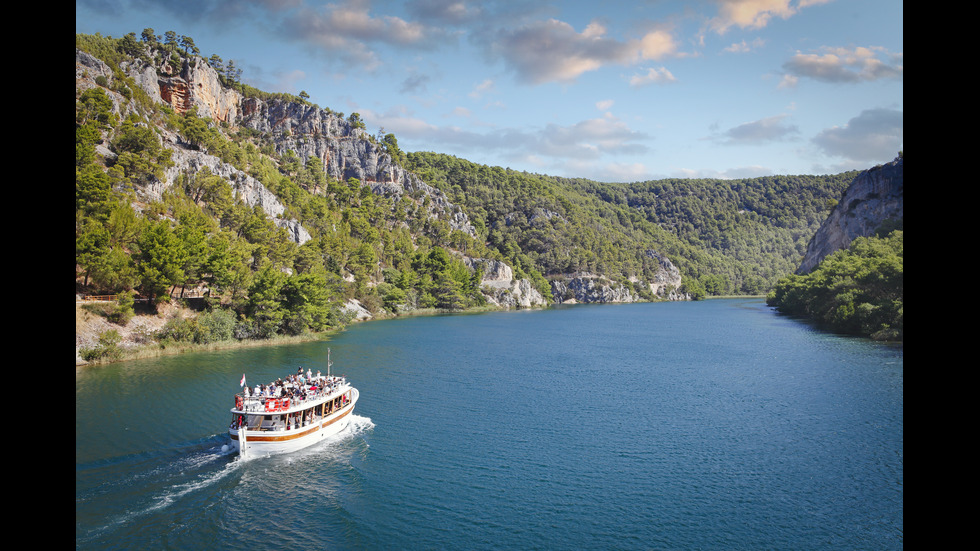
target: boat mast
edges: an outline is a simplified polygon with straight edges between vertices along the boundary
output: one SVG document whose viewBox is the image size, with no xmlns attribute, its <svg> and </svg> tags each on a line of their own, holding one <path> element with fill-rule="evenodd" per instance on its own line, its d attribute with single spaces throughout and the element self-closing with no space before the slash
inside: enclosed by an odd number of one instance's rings
<svg viewBox="0 0 980 551">
<path fill-rule="evenodd" d="M 330 368 L 332 364 L 331 360 L 330 359 L 330 354 L 331 350 L 328 346 L 328 351 L 327 372 L 327 377 L 329 381 L 330 375 Z"/>
</svg>

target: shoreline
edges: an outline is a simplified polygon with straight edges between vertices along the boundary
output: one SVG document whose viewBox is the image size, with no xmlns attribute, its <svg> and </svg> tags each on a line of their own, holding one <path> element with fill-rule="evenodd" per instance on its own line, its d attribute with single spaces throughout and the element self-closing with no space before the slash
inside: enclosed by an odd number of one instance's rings
<svg viewBox="0 0 980 551">
<path fill-rule="evenodd" d="M 328 330 L 323 332 L 292 336 L 278 336 L 268 339 L 229 340 L 206 344 L 182 343 L 162 344 L 158 342 L 143 344 L 137 344 L 130 340 L 122 347 L 122 354 L 120 358 L 88 361 L 81 359 L 80 352 L 78 315 L 76 315 L 76 368 L 96 367 L 116 363 L 196 352 L 203 352 L 264 346 L 290 345 L 322 340 L 327 340 L 344 331 L 352 325 L 372 321 L 450 314 L 473 314 L 487 312 L 504 311 L 509 309 L 495 306 L 482 306 L 453 311 L 430 308 L 354 320 L 345 326 Z M 181 313 L 184 309 L 171 305 L 166 313 L 149 316 L 134 316 L 127 328 L 112 324 L 90 313 L 92 325 L 105 330 L 117 330 L 129 334 L 144 327 L 162 325 L 170 314 Z M 706 297 L 705 300 L 714 299 L 764 299 L 766 295 L 731 295 Z M 533 308 L 542 309 L 553 307 L 554 305 Z M 76 303 L 76 310 L 80 310 L 80 305 Z"/>
<path fill-rule="evenodd" d="M 165 313 L 148 316 L 135 316 L 125 327 L 110 323 L 96 314 L 89 313 L 81 314 L 85 321 L 79 322 L 80 304 L 76 303 L 76 369 L 101 366 L 123 362 L 189 353 L 267 346 L 288 345 L 329 339 L 355 324 L 371 321 L 435 315 L 476 313 L 507 310 L 505 308 L 483 306 L 454 311 L 431 309 L 423 309 L 400 313 L 353 320 L 344 326 L 321 332 L 292 336 L 278 336 L 266 339 L 229 340 L 205 344 L 185 343 L 175 343 L 163 344 L 159 342 L 139 344 L 130 338 L 121 343 L 121 358 L 104 358 L 88 361 L 81 358 L 82 341 L 96 341 L 98 334 L 112 329 L 128 336 L 147 328 L 160 328 L 169 316 L 184 315 L 189 309 L 169 305 Z M 88 339 L 80 338 L 80 333 L 89 333 Z M 80 330 L 80 322 L 85 328 Z"/>
</svg>

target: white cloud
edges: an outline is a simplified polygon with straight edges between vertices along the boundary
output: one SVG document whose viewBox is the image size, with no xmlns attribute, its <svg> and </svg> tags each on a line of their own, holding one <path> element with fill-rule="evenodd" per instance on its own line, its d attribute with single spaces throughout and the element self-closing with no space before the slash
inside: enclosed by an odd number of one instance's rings
<svg viewBox="0 0 980 551">
<path fill-rule="evenodd" d="M 723 49 L 724 52 L 729 53 L 747 53 L 762 47 L 766 43 L 762 38 L 757 38 L 749 42 L 744 40 L 734 43 Z"/>
<path fill-rule="evenodd" d="M 649 136 L 630 128 L 626 123 L 611 116 L 588 119 L 569 125 L 549 124 L 539 129 L 497 128 L 482 132 L 451 126 L 442 126 L 429 123 L 404 110 L 396 110 L 380 113 L 362 109 L 360 113 L 369 124 L 382 127 L 398 136 L 403 148 L 410 149 L 415 142 L 425 148 L 450 146 L 454 151 L 467 150 L 484 154 L 493 153 L 579 161 L 602 159 L 607 156 L 644 153 L 648 151 L 647 143 Z"/>
<path fill-rule="evenodd" d="M 468 3 L 462 0 L 417 0 L 407 3 L 406 7 L 418 18 L 422 20 L 435 20 L 447 24 L 458 25 L 472 22 L 482 16 L 484 12 L 482 8 L 472 2 Z"/>
<path fill-rule="evenodd" d="M 791 75 L 784 75 L 780 81 L 777 87 L 781 89 L 788 88 L 795 88 L 799 82 L 799 78 L 795 76 Z"/>
<path fill-rule="evenodd" d="M 646 136 L 629 128 L 625 123 L 613 117 L 594 118 L 582 121 L 570 126 L 548 125 L 545 130 L 536 134 L 535 139 L 542 152 L 561 157 L 582 157 L 587 158 L 607 154 L 639 153 L 648 150 L 641 142 L 646 141 Z"/>
<path fill-rule="evenodd" d="M 722 143 L 730 145 L 760 144 L 782 140 L 799 132 L 797 126 L 785 124 L 786 115 L 778 115 L 742 124 L 725 131 L 719 138 Z"/>
<path fill-rule="evenodd" d="M 774 174 L 773 170 L 763 166 L 753 165 L 730 168 L 725 170 L 705 169 L 688 169 L 684 168 L 674 169 L 670 176 L 680 178 L 691 178 L 733 179 L 752 178 Z"/>
<path fill-rule="evenodd" d="M 643 59 L 648 60 L 659 60 L 665 57 L 673 55 L 677 53 L 677 45 L 672 34 L 664 30 L 653 30 L 645 35 L 640 40 L 640 52 Z"/>
<path fill-rule="evenodd" d="M 381 64 L 380 58 L 371 47 L 382 44 L 403 48 L 432 48 L 451 36 L 439 28 L 388 15 L 376 16 L 371 14 L 368 0 L 347 0 L 341 4 L 327 4 L 319 8 L 308 7 L 304 4 L 293 10 L 286 11 L 277 31 L 285 38 L 299 41 L 328 52 L 349 63 L 356 64 L 372 71 Z"/>
<path fill-rule="evenodd" d="M 659 29 L 649 32 L 639 39 L 622 41 L 605 37 L 606 28 L 598 22 L 591 23 L 580 33 L 567 23 L 554 19 L 529 23 L 515 30 L 502 30 L 497 33 L 490 50 L 502 58 L 509 67 L 515 71 L 519 79 L 534 84 L 549 82 L 570 82 L 587 72 L 596 70 L 608 65 L 628 65 L 644 60 L 659 59 L 676 53 L 677 47 L 673 37 L 669 32 Z"/>
<path fill-rule="evenodd" d="M 820 53 L 798 53 L 783 65 L 789 76 L 809 78 L 825 82 L 840 83 L 850 83 L 872 81 L 882 79 L 899 79 L 903 77 L 903 53 L 893 54 L 882 48 L 870 47 L 856 47 L 851 49 L 843 48 L 823 48 Z"/>
<path fill-rule="evenodd" d="M 786 19 L 798 13 L 801 8 L 827 3 L 832 0 L 801 0 L 797 1 L 789 0 L 717 0 L 719 7 L 717 16 L 710 21 L 710 28 L 719 33 L 724 33 L 732 27 L 738 27 L 744 29 L 759 29 L 767 26 L 773 18 Z"/>
<path fill-rule="evenodd" d="M 402 82 L 400 89 L 401 92 L 406 93 L 419 93 L 424 92 L 428 83 L 431 79 L 428 75 L 422 74 L 412 70 L 409 75 Z"/>
<path fill-rule="evenodd" d="M 630 79 L 630 85 L 634 87 L 639 87 L 654 84 L 665 84 L 677 81 L 669 70 L 663 67 L 657 68 L 649 68 L 645 74 L 635 74 Z"/>
<path fill-rule="evenodd" d="M 609 163 L 597 169 L 590 169 L 588 177 L 599 181 L 610 182 L 635 182 L 648 180 L 652 178 L 649 167 L 642 163 Z"/>
<path fill-rule="evenodd" d="M 494 87 L 494 81 L 490 79 L 486 79 L 476 86 L 474 88 L 469 94 L 470 98 L 478 99 L 485 94 L 493 91 Z"/>
<path fill-rule="evenodd" d="M 846 125 L 827 129 L 818 134 L 812 141 L 828 155 L 845 158 L 854 161 L 879 162 L 890 160 L 903 148 L 904 132 L 904 122 L 903 111 L 883 108 L 862 111 L 858 116 L 850 119 Z"/>
<path fill-rule="evenodd" d="M 547 21 L 537 22 L 513 31 L 501 31 L 495 45 L 496 50 L 517 73 L 520 78 L 528 82 L 537 83 L 552 81 L 570 81 L 587 71 L 595 70 L 602 65 L 603 60 L 623 55 L 615 42 L 605 41 L 607 47 L 600 49 L 604 41 L 593 35 L 579 34 L 568 23 L 552 19 Z"/>
</svg>

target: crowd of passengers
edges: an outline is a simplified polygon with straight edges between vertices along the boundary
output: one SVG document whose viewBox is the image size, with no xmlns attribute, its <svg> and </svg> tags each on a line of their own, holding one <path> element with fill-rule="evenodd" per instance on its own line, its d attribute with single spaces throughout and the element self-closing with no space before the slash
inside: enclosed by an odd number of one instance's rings
<svg viewBox="0 0 980 551">
<path fill-rule="evenodd" d="M 295 375 L 290 375 L 284 381 L 281 377 L 267 385 L 256 385 L 253 390 L 248 387 L 244 387 L 244 397 L 257 399 L 268 398 L 302 400 L 319 394 L 321 390 L 327 386 L 329 382 L 318 370 L 315 375 L 309 369 L 304 373 L 301 366 Z"/>
</svg>

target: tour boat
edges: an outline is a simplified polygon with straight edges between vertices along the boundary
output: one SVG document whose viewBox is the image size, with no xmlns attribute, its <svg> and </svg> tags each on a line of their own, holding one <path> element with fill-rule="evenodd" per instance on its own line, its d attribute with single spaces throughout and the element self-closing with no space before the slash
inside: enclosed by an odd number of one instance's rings
<svg viewBox="0 0 980 551">
<path fill-rule="evenodd" d="M 360 392 L 347 381 L 346 377 L 329 375 L 329 359 L 327 376 L 302 373 L 276 381 L 252 391 L 245 384 L 244 374 L 242 380 L 243 392 L 235 394 L 235 407 L 230 410 L 233 416 L 229 431 L 232 444 L 242 457 L 253 454 L 269 455 L 299 450 L 340 432 L 349 426 L 352 413 Z"/>
</svg>

